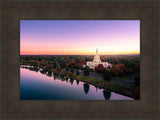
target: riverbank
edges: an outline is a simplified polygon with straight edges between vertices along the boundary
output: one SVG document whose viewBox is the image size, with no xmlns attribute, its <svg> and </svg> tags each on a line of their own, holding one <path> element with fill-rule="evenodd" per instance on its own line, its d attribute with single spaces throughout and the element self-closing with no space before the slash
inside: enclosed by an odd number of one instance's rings
<svg viewBox="0 0 160 120">
<path fill-rule="evenodd" d="M 100 79 L 87 76 L 82 75 L 78 75 L 74 73 L 66 71 L 65 77 L 67 77 L 71 79 L 75 79 L 80 81 L 85 82 L 88 84 L 94 85 L 94 86 L 108 90 L 109 90 L 116 93 L 126 96 L 136 99 L 135 98 L 133 94 L 133 88 L 129 88 L 126 86 L 127 87 L 123 86 L 119 85 L 121 84 L 114 83 L 110 81 L 105 81 Z M 54 69 L 52 69 L 53 74 L 55 72 L 57 71 Z"/>
<path fill-rule="evenodd" d="M 130 97 L 134 98 L 132 93 L 133 89 L 126 88 L 123 86 L 121 86 L 117 84 L 113 83 L 100 80 L 95 78 L 87 77 L 81 75 L 77 76 L 76 74 L 76 79 L 87 83 L 95 86 L 101 88 L 109 90 L 116 93 L 124 95 Z"/>
<path fill-rule="evenodd" d="M 106 81 L 95 78 L 81 75 L 78 75 L 74 73 L 66 71 L 62 71 L 58 73 L 57 73 L 55 69 L 52 69 L 50 73 L 49 73 L 50 75 L 52 71 L 53 73 L 61 76 L 62 75 L 63 77 L 67 77 L 71 79 L 75 79 L 86 83 L 89 84 L 96 86 L 96 87 L 105 89 L 119 94 L 130 97 L 135 99 L 134 95 L 133 94 L 133 88 L 128 88 L 124 86 L 119 85 L 119 84 L 108 81 Z"/>
</svg>

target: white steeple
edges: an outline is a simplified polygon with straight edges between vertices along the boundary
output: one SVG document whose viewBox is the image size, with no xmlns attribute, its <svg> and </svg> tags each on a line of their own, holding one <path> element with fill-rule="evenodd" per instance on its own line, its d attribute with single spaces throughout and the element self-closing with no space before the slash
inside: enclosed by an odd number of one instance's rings
<svg viewBox="0 0 160 120">
<path fill-rule="evenodd" d="M 98 48 L 96 48 L 96 54 L 93 61 L 95 63 L 101 63 L 100 56 L 99 58 L 98 52 Z"/>
<path fill-rule="evenodd" d="M 98 55 L 98 48 L 96 48 L 96 55 Z"/>
</svg>

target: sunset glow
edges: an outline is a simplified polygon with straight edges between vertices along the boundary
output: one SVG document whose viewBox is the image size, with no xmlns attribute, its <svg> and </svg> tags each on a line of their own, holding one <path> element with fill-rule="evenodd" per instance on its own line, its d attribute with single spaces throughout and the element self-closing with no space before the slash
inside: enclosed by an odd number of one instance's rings
<svg viewBox="0 0 160 120">
<path fill-rule="evenodd" d="M 23 55 L 94 55 L 97 47 L 100 55 L 106 55 L 129 54 L 140 54 L 140 20 L 20 20 L 20 54 Z"/>
</svg>

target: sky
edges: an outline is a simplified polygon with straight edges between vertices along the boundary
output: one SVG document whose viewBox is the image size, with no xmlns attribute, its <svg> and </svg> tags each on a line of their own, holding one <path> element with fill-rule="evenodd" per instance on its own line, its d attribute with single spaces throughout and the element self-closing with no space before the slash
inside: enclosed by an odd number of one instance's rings
<svg viewBox="0 0 160 120">
<path fill-rule="evenodd" d="M 99 55 L 108 55 L 131 54 L 140 54 L 140 20 L 20 20 L 20 54 L 23 55 L 95 55 L 96 51 L 97 47 Z"/>
</svg>

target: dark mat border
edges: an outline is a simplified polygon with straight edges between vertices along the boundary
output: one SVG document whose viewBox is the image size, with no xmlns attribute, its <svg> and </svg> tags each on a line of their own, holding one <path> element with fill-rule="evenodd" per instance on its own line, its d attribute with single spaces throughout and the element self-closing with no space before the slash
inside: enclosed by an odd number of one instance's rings
<svg viewBox="0 0 160 120">
<path fill-rule="evenodd" d="M 80 19 L 88 17 L 87 19 L 119 19 L 117 12 L 113 10 L 123 10 L 118 12 L 121 15 L 122 19 L 140 19 L 141 21 L 141 66 L 141 101 L 108 101 L 107 103 L 103 101 L 62 101 L 48 101 L 48 105 L 43 101 L 19 101 L 18 83 L 17 79 L 19 79 L 19 70 L 17 66 L 19 66 L 19 28 L 16 26 L 19 26 L 19 22 L 16 20 L 23 19 L 44 19 L 45 16 L 47 19 L 51 19 L 49 15 L 45 15 L 44 9 L 45 5 L 40 3 L 36 3 L 36 6 L 32 5 L 29 5 L 31 9 L 28 9 L 28 6 L 23 3 L 17 3 L 3 3 L 3 10 L 6 11 L 2 13 L 3 21 L 2 25 L 3 29 L 2 48 L 3 52 L 2 57 L 3 66 L 2 73 L 2 89 L 2 103 L 3 107 L 2 112 L 3 118 L 12 118 L 16 117 L 19 118 L 30 117 L 28 118 L 36 117 L 40 118 L 47 117 L 47 118 L 54 117 L 56 118 L 61 117 L 67 118 L 68 117 L 79 117 L 83 118 L 87 117 L 92 118 L 98 118 L 100 117 L 105 118 L 109 117 L 118 118 L 126 117 L 130 118 L 135 117 L 152 117 L 156 118 L 158 115 L 158 85 L 157 87 L 158 79 L 158 41 L 157 34 L 158 36 L 157 21 L 157 15 L 158 8 L 156 3 L 141 2 L 135 3 L 115 3 L 111 2 L 105 3 L 94 3 L 87 8 L 83 6 L 83 3 L 72 3 L 71 7 L 68 3 L 60 3 L 61 9 L 62 9 L 61 14 L 63 14 L 60 19 Z M 86 14 L 86 16 L 80 12 L 81 7 L 90 10 L 91 15 Z M 69 8 L 68 12 L 73 13 L 70 15 L 63 11 L 64 7 Z M 58 111 L 51 108 L 53 105 L 62 110 L 63 108 L 63 111 L 58 110 Z M 105 110 L 104 105 L 111 109 L 111 111 L 105 111 Z M 25 6 L 28 10 L 34 10 L 31 14 L 25 10 Z M 127 9 L 132 9 L 136 7 L 136 11 L 132 12 Z M 50 113 L 46 110 L 53 110 L 54 115 Z M 77 112 L 73 112 L 74 108 L 79 108 Z M 148 11 L 153 10 L 153 15 Z M 113 108 L 113 106 L 119 109 L 120 111 Z M 37 110 L 37 108 L 41 108 L 42 111 Z M 95 13 L 100 17 L 95 17 Z M 78 10 L 73 12 L 71 9 Z M 91 12 L 96 9 L 94 14 Z M 128 5 L 132 6 L 132 8 L 129 8 Z M 45 8 L 49 10 L 53 8 Z M 79 6 L 79 11 L 76 7 Z M 155 71 L 150 73 L 150 70 Z M 107 9 L 103 6 L 109 7 Z M 149 85 L 151 88 L 147 89 Z M 105 14 L 106 9 L 107 17 Z M 83 112 L 85 109 L 86 113 Z M 78 17 L 77 13 L 80 15 Z M 115 13 L 114 15 L 110 13 Z M 150 61 L 155 61 L 151 63 Z M 92 108 L 87 108 L 90 106 Z M 131 108 L 133 108 L 131 113 Z M 97 109 L 100 111 L 95 111 Z M 145 66 L 148 64 L 148 67 Z M 104 108 L 102 111 L 101 108 Z M 91 6 L 95 6 L 94 8 Z M 144 12 L 144 8 L 146 11 Z M 132 15 L 136 13 L 136 15 Z M 56 19 L 58 18 L 58 14 Z M 101 14 L 98 13 L 101 12 Z M 115 113 L 118 112 L 118 114 Z"/>
</svg>

